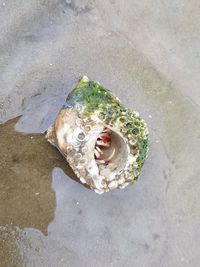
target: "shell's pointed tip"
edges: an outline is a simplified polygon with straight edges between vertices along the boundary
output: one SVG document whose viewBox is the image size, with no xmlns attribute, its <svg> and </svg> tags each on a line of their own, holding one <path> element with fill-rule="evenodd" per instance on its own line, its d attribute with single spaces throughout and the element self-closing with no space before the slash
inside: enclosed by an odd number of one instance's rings
<svg viewBox="0 0 200 267">
<path fill-rule="evenodd" d="M 81 80 L 86 82 L 90 80 L 89 79 L 85 74 L 81 79 Z"/>
</svg>

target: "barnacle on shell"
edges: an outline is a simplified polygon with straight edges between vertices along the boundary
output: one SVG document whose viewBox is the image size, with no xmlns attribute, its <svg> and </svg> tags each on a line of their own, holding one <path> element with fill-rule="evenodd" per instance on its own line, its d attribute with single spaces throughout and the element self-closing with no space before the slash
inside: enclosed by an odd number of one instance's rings
<svg viewBox="0 0 200 267">
<path fill-rule="evenodd" d="M 65 103 L 59 113 L 54 124 L 48 130 L 46 136 L 47 140 L 53 145 L 57 147 L 67 160 L 81 182 L 85 184 L 98 193 L 102 193 L 117 188 L 123 188 L 137 179 L 141 171 L 142 166 L 147 156 L 148 144 L 148 131 L 146 123 L 140 118 L 138 113 L 130 110 L 122 106 L 118 98 L 113 95 L 110 90 L 106 89 L 97 82 L 90 81 L 85 75 L 73 90 L 68 96 Z"/>
</svg>

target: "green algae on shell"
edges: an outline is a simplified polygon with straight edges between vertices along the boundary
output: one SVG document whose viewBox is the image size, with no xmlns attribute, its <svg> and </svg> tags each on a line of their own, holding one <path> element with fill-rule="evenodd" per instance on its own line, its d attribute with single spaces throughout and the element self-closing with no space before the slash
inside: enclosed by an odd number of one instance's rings
<svg viewBox="0 0 200 267">
<path fill-rule="evenodd" d="M 68 96 L 54 124 L 48 129 L 46 137 L 49 142 L 58 148 L 65 157 L 81 182 L 86 183 L 86 185 L 93 189 L 98 193 L 106 192 L 115 188 L 123 188 L 136 180 L 140 174 L 142 167 L 147 156 L 148 146 L 148 131 L 146 123 L 139 116 L 138 112 L 133 112 L 129 109 L 124 107 L 121 104 L 119 99 L 113 95 L 111 91 L 103 87 L 97 82 L 89 80 L 85 75 L 73 90 Z M 97 141 L 100 135 L 106 131 L 109 131 L 109 137 L 112 141 L 107 148 L 103 147 L 103 152 L 110 160 L 102 164 L 103 161 L 95 158 L 94 154 L 98 155 L 97 151 L 95 152 Z M 77 158 L 77 154 L 82 155 L 81 159 Z M 112 157 L 108 156 L 112 153 Z"/>
</svg>

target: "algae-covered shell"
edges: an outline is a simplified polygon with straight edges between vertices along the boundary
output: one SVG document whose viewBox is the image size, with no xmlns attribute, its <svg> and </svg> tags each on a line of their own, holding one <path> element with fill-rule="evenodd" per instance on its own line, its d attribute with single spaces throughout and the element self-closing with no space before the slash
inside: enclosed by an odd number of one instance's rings
<svg viewBox="0 0 200 267">
<path fill-rule="evenodd" d="M 106 192 L 115 188 L 123 188 L 137 179 L 141 171 L 142 166 L 147 156 L 148 144 L 148 130 L 145 122 L 139 116 L 138 112 L 133 112 L 122 106 L 118 98 L 113 95 L 110 91 L 102 86 L 98 82 L 90 81 L 85 75 L 73 90 L 68 96 L 65 103 L 59 113 L 54 124 L 48 130 L 46 136 L 47 140 L 53 145 L 57 147 L 67 160 L 70 165 L 81 182 L 85 184 L 98 193 Z"/>
</svg>

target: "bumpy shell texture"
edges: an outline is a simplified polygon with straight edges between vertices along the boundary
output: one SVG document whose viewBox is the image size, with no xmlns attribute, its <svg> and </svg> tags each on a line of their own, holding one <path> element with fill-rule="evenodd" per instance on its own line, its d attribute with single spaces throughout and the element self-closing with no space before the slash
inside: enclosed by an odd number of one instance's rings
<svg viewBox="0 0 200 267">
<path fill-rule="evenodd" d="M 140 118 L 138 113 L 130 110 L 122 106 L 118 98 L 113 95 L 110 91 L 102 86 L 98 82 L 90 81 L 85 75 L 73 90 L 68 96 L 65 103 L 59 113 L 54 124 L 47 130 L 46 138 L 52 145 L 56 146 L 67 160 L 76 175 L 81 182 L 92 189 L 99 194 L 110 191 L 115 188 L 124 188 L 138 179 L 142 167 L 147 156 L 148 146 L 148 131 L 146 123 Z"/>
</svg>

